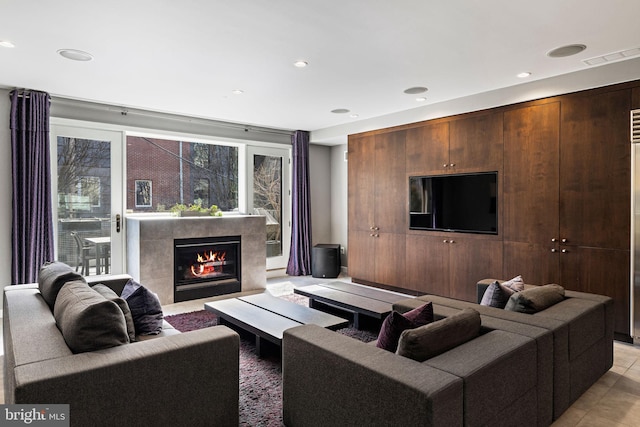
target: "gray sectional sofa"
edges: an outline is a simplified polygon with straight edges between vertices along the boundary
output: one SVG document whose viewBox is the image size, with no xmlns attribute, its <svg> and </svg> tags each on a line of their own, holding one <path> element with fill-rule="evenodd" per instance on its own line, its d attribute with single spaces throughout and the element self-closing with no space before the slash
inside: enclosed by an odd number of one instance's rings
<svg viewBox="0 0 640 427">
<path fill-rule="evenodd" d="M 237 426 L 239 417 L 239 335 L 223 325 L 180 334 L 165 321 L 162 333 L 135 342 L 95 351 L 72 353 L 58 327 L 52 311 L 39 291 L 38 284 L 5 286 L 3 319 L 4 337 L 4 378 L 5 404 L 70 404 L 71 426 L 112 426 L 116 425 L 139 426 L 167 426 L 184 425 L 197 426 L 220 425 Z M 120 295 L 130 275 L 88 277 L 90 284 L 103 283 Z"/>
<path fill-rule="evenodd" d="M 404 313 L 431 300 L 436 320 L 448 318 L 467 308 L 472 308 L 481 314 L 481 333 L 478 337 L 421 363 L 312 325 L 293 328 L 285 332 L 283 342 L 283 415 L 285 424 L 292 426 L 318 426 L 338 423 L 344 425 L 442 425 L 543 426 L 550 425 L 591 385 L 613 365 L 613 305 L 611 299 L 603 296 L 567 291 L 562 301 L 535 314 L 525 314 L 437 296 L 428 295 L 407 299 L 394 304 L 394 310 Z M 494 279 L 478 282 L 478 287 L 483 289 Z"/>
</svg>

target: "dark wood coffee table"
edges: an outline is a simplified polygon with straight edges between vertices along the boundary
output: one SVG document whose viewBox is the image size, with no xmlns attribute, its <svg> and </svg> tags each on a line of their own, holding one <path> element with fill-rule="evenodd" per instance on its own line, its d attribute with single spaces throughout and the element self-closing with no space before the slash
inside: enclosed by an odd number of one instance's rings
<svg viewBox="0 0 640 427">
<path fill-rule="evenodd" d="M 294 293 L 309 297 L 309 307 L 321 309 L 323 305 L 334 307 L 348 312 L 353 315 L 354 323 L 354 327 L 359 329 L 360 325 L 360 316 L 368 316 L 379 320 L 383 319 L 391 312 L 393 303 L 408 298 L 414 298 L 410 295 L 400 294 L 371 287 L 338 281 L 332 281 L 321 284 L 305 286 L 294 289 Z"/>
<path fill-rule="evenodd" d="M 221 300 L 205 303 L 205 309 L 218 315 L 222 324 L 230 324 L 256 335 L 256 352 L 260 355 L 264 355 L 263 339 L 281 347 L 283 332 L 287 329 L 304 324 L 316 324 L 326 328 L 336 329 L 349 325 L 346 319 L 275 297 L 267 293 L 262 293 L 240 297 Z"/>
</svg>

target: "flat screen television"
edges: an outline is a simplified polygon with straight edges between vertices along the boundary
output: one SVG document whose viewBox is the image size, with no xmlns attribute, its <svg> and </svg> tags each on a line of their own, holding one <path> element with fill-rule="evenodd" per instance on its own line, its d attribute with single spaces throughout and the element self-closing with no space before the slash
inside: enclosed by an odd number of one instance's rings
<svg viewBox="0 0 640 427">
<path fill-rule="evenodd" d="M 409 193 L 410 229 L 491 234 L 498 234 L 497 199 L 497 172 L 482 172 L 484 173 L 453 174 L 430 176 L 409 176 Z"/>
</svg>

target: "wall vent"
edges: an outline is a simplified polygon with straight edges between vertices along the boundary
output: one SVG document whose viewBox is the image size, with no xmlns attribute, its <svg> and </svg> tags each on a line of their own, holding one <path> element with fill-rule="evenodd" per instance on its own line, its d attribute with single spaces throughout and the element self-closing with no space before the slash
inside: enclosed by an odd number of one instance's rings
<svg viewBox="0 0 640 427">
<path fill-rule="evenodd" d="M 631 143 L 640 143 L 640 109 L 636 109 L 631 111 Z"/>
<path fill-rule="evenodd" d="M 599 65 L 605 63 L 626 59 L 640 55 L 640 48 L 634 48 L 625 50 L 611 53 L 583 60 L 582 62 L 590 66 Z"/>
</svg>

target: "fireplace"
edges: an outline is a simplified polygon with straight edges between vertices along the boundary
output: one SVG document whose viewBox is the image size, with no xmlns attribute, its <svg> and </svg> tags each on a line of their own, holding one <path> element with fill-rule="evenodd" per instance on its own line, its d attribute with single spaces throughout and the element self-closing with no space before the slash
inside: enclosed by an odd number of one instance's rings
<svg viewBox="0 0 640 427">
<path fill-rule="evenodd" d="M 217 237 L 178 239 L 174 239 L 174 302 L 184 301 L 221 295 L 241 291 L 241 285 L 240 277 L 241 267 L 240 245 L 241 241 L 240 236 Z"/>
</svg>

